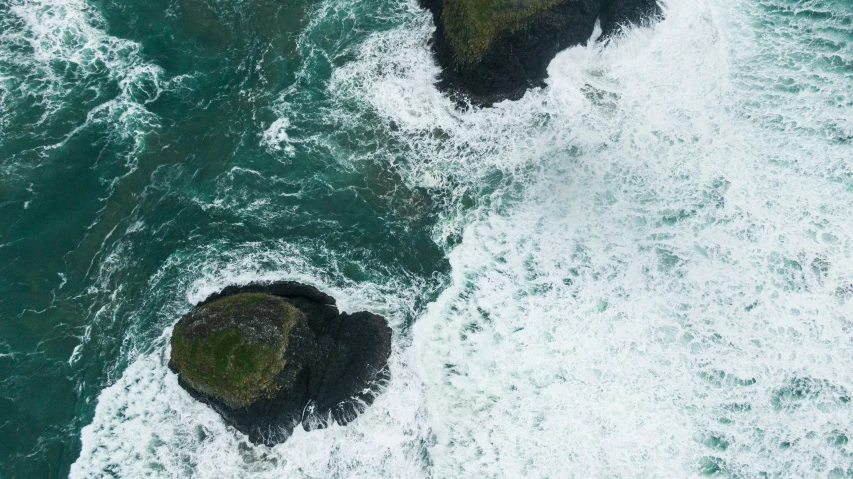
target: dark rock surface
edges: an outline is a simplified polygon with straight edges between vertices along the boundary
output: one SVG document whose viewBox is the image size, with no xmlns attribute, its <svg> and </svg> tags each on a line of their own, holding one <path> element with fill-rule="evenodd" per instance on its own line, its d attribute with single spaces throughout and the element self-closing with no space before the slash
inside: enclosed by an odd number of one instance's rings
<svg viewBox="0 0 853 479">
<path fill-rule="evenodd" d="M 487 106 L 505 99 L 518 100 L 531 87 L 543 86 L 549 63 L 557 53 L 571 46 L 583 44 L 591 38 L 597 18 L 601 21 L 602 39 L 607 38 L 625 24 L 642 24 L 661 14 L 656 0 L 420 0 L 421 6 L 431 11 L 436 27 L 432 44 L 434 54 L 442 71 L 438 84 L 439 88 L 449 92 L 459 100 L 463 96 L 479 106 Z"/>
<path fill-rule="evenodd" d="M 177 323 L 175 331 L 190 324 L 208 308 L 229 297 L 267 295 L 280 299 L 302 312 L 286 332 L 285 366 L 276 374 L 274 393 L 262 395 L 247 405 L 235 407 L 216 395 L 194 388 L 182 375 L 174 356 L 175 333 L 173 332 L 173 354 L 170 368 L 178 374 L 179 384 L 195 398 L 211 406 L 230 424 L 247 435 L 252 442 L 272 445 L 285 441 L 300 422 L 305 430 L 327 427 L 330 419 L 343 425 L 353 420 L 381 391 L 382 385 L 389 379 L 387 360 L 390 354 L 392 332 L 384 317 L 369 312 L 339 313 L 333 298 L 310 286 L 294 282 L 283 281 L 265 284 L 258 283 L 240 286 L 230 286 L 199 303 Z"/>
</svg>

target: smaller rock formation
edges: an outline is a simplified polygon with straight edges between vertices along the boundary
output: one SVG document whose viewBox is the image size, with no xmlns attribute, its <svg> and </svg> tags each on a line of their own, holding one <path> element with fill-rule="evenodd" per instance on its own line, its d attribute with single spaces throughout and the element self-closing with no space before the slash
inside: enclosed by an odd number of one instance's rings
<svg viewBox="0 0 853 479">
<path fill-rule="evenodd" d="M 544 85 L 548 65 L 558 52 L 572 46 L 587 43 L 593 32 L 596 20 L 600 20 L 602 38 L 606 38 L 618 30 L 621 25 L 642 23 L 660 13 L 655 0 L 420 0 L 420 4 L 432 13 L 436 28 L 433 38 L 433 51 L 442 71 L 438 85 L 440 89 L 466 97 L 476 104 L 487 106 L 505 99 L 515 100 L 521 98 L 528 88 Z"/>
<path fill-rule="evenodd" d="M 247 435 L 252 442 L 271 445 L 285 441 L 299 423 L 307 430 L 326 427 L 331 419 L 344 426 L 371 404 L 388 377 L 387 364 L 391 346 L 391 331 L 384 317 L 367 312 L 339 313 L 333 298 L 308 285 L 284 281 L 267 284 L 255 284 L 228 287 L 197 305 L 179 320 L 172 333 L 170 369 L 178 375 L 179 384 L 195 398 L 211 406 L 230 424 Z"/>
</svg>

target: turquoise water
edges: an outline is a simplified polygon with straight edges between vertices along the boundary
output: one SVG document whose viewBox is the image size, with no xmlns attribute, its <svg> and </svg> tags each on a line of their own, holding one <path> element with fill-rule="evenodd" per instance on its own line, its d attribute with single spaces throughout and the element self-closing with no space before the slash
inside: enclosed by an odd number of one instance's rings
<svg viewBox="0 0 853 479">
<path fill-rule="evenodd" d="M 0 8 L 0 477 L 505 477 L 853 477 L 853 222 L 853 3 L 841 1 L 672 0 L 665 20 L 653 28 L 631 29 L 607 45 L 569 49 L 552 62 L 548 87 L 492 109 L 460 112 L 430 84 L 437 73 L 429 55 L 430 18 L 412 2 L 365 1 L 155 0 L 124 2 L 12 0 Z M 165 367 L 170 326 L 194 303 L 228 283 L 295 278 L 336 295 L 345 310 L 369 309 L 387 315 L 395 330 L 391 385 L 370 410 L 349 426 L 304 433 L 275 448 L 255 447 L 182 391 Z"/>
</svg>

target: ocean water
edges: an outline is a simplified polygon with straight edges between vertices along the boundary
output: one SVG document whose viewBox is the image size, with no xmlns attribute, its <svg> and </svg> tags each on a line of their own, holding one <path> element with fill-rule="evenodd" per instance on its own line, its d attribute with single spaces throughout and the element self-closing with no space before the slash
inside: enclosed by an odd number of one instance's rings
<svg viewBox="0 0 853 479">
<path fill-rule="evenodd" d="M 0 478 L 231 477 L 853 478 L 853 42 L 853 4 L 848 0 L 668 0 L 661 23 L 627 29 L 608 42 L 568 49 L 551 62 L 547 87 L 489 109 L 459 110 L 431 85 L 438 72 L 430 57 L 431 18 L 411 0 L 149 0 L 122 3 L 93 0 L 6 0 L 0 4 Z M 367 309 L 386 315 L 396 332 L 389 387 L 355 423 L 295 435 L 277 447 L 254 446 L 182 390 L 166 367 L 170 327 L 191 305 L 227 284 L 276 279 L 303 280 L 333 294 L 345 311 Z"/>
</svg>

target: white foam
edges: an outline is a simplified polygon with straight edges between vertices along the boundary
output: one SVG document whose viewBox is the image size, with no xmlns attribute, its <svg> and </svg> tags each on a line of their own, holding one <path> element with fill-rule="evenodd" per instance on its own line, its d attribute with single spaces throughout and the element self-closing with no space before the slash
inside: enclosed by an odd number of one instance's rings
<svg viewBox="0 0 853 479">
<path fill-rule="evenodd" d="M 853 229 L 846 217 L 853 206 L 847 187 L 833 178 L 839 162 L 849 164 L 850 146 L 834 145 L 811 132 L 778 131 L 750 118 L 743 104 L 755 92 L 737 80 L 738 70 L 763 59 L 763 44 L 737 43 L 720 24 L 733 21 L 711 6 L 672 2 L 667 19 L 653 30 L 636 31 L 602 51 L 578 48 L 562 53 L 552 64 L 548 105 L 559 104 L 556 124 L 575 133 L 565 151 L 540 151 L 541 177 L 529 182 L 521 199 L 507 210 L 487 214 L 466 227 L 462 243 L 451 255 L 454 283 L 416 324 L 413 355 L 420 358 L 436 445 L 433 451 L 435 477 L 693 477 L 719 470 L 740 477 L 812 477 L 848 471 L 852 373 L 845 365 L 853 350 L 849 339 L 849 299 L 837 292 L 850 284 L 849 259 Z M 800 96 L 777 97 L 780 112 L 804 110 Z M 583 85 L 592 85 L 602 93 L 582 99 Z M 841 76 L 827 80 L 826 89 L 841 88 Z"/>
<path fill-rule="evenodd" d="M 289 154 L 294 153 L 294 148 L 287 133 L 287 128 L 290 127 L 290 123 L 287 118 L 282 117 L 273 122 L 263 135 L 263 140 L 269 148 L 275 151 L 283 151 Z"/>
<path fill-rule="evenodd" d="M 14 115 L 23 114 L 29 107 L 43 113 L 35 125 L 28 125 L 46 140 L 39 148 L 51 149 L 61 146 L 77 133 L 95 122 L 109 124 L 111 133 L 120 141 L 131 141 L 136 152 L 144 135 L 158 124 L 156 117 L 145 108 L 146 104 L 156 99 L 165 87 L 160 67 L 144 61 L 139 44 L 106 34 L 103 17 L 83 0 L 42 1 L 38 0 L 19 0 L 9 3 L 9 15 L 1 19 L 3 30 L 0 35 L 0 99 L 7 108 L 0 115 L 0 124 L 11 124 Z M 85 117 L 58 118 L 57 113 L 64 108 L 78 108 L 82 106 L 90 108 Z M 79 97 L 92 97 L 87 104 L 80 105 Z M 127 156 L 129 169 L 133 168 L 133 153 Z M 34 106 L 28 102 L 33 98 L 39 99 Z M 118 94 L 110 93 L 117 86 Z M 61 138 L 52 136 L 61 131 Z"/>
</svg>

